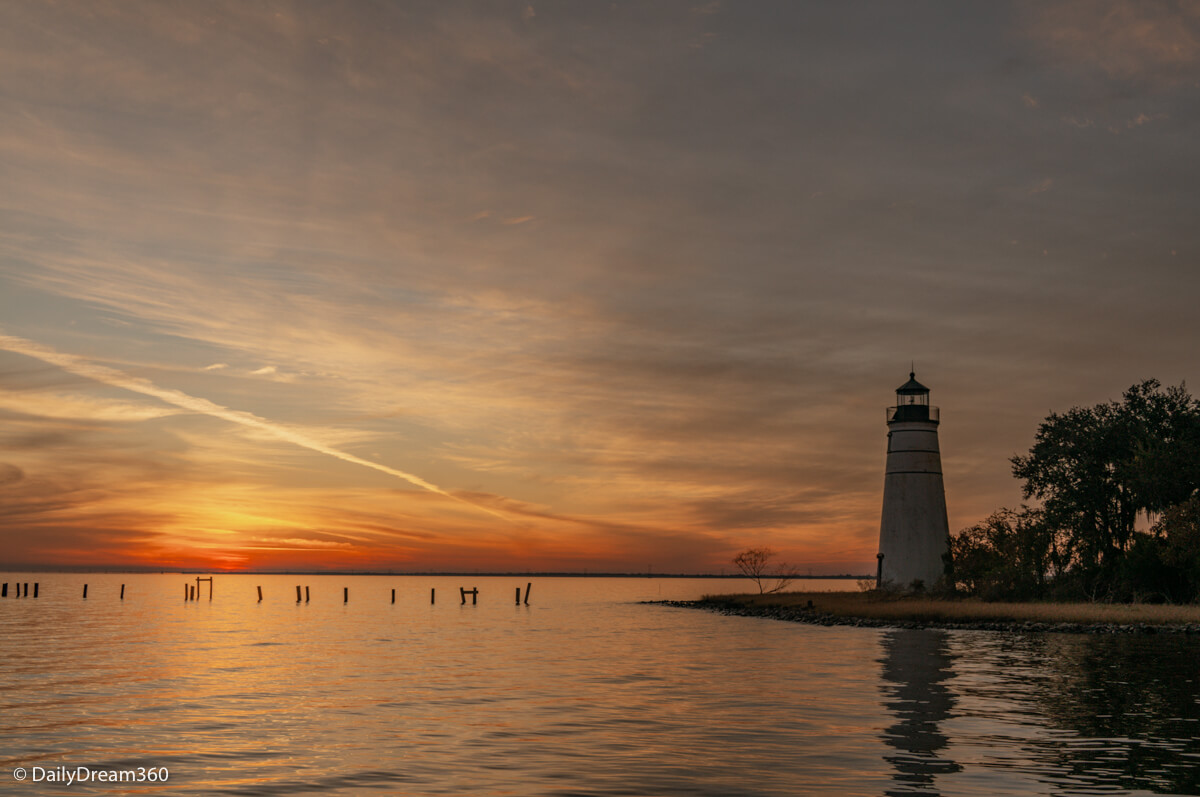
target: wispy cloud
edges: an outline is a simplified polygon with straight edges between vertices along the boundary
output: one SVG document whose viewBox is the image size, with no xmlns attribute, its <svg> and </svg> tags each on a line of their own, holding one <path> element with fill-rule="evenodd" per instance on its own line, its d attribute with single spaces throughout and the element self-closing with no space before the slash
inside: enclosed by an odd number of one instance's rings
<svg viewBox="0 0 1200 797">
<path fill-rule="evenodd" d="M 1160 85 L 1171 85 L 1194 80 L 1194 69 L 1200 62 L 1200 7 L 1189 3 L 1103 3 L 1086 0 L 1069 0 L 1065 2 L 1029 4 L 1030 13 L 1028 33 L 1049 51 L 1071 63 L 1085 65 L 1117 78 L 1144 80 Z"/>
<path fill-rule="evenodd" d="M 394 476 L 430 492 L 474 506 L 494 516 L 504 518 L 502 514 L 459 497 L 416 475 L 373 462 L 329 446 L 296 429 L 272 422 L 252 414 L 224 407 L 204 399 L 191 396 L 180 391 L 158 387 L 147 380 L 131 377 L 119 371 L 92 363 L 78 357 L 57 351 L 22 338 L 0 334 L 0 348 L 51 363 L 72 373 L 109 385 L 150 396 L 182 409 L 215 417 L 262 432 L 272 437 L 342 460 Z"/>
<path fill-rule="evenodd" d="M 1031 195 L 1047 192 L 1053 188 L 1054 184 L 1054 180 L 1051 178 L 1045 178 L 1029 189 L 1027 193 Z"/>
</svg>

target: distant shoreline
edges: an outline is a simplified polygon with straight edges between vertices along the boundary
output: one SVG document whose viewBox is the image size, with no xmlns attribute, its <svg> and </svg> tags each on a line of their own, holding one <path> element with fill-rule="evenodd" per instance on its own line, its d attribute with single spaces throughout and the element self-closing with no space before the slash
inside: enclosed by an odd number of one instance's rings
<svg viewBox="0 0 1200 797">
<path fill-rule="evenodd" d="M 1200 635 L 1200 605 L 1185 605 L 1042 603 L 991 603 L 911 597 L 880 596 L 872 593 L 811 593 L 749 594 L 709 596 L 693 601 L 660 600 L 642 603 L 704 610 L 726 615 L 755 617 L 823 626 L 847 626 L 871 628 L 936 629 L 1099 634 L 1143 634 L 1166 633 Z"/>
<path fill-rule="evenodd" d="M 519 571 L 503 572 L 481 571 L 427 571 L 283 570 L 244 570 L 230 571 L 195 569 L 138 569 L 134 570 L 113 568 L 40 568 L 18 567 L 9 569 L 0 565 L 0 573 L 77 574 L 112 574 L 145 575 L 166 574 L 230 576 L 243 575 L 373 576 L 396 577 L 507 577 L 570 578 L 649 578 L 672 579 L 719 579 L 746 580 L 743 574 L 710 574 L 615 572 L 595 572 Z M 868 577 L 861 575 L 839 574 L 835 575 L 818 575 L 792 576 L 792 580 L 860 580 Z"/>
</svg>

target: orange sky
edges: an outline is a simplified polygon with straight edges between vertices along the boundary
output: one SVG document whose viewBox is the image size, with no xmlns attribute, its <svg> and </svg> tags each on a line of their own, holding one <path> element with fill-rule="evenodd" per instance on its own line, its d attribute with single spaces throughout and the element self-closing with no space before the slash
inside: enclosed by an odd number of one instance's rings
<svg viewBox="0 0 1200 797">
<path fill-rule="evenodd" d="M 941 437 L 952 531 L 1021 500 L 1007 458 L 1026 449 L 1047 412 L 1112 399 L 1144 377 L 1175 384 L 1194 377 L 1200 288 L 1196 223 L 1200 15 L 1186 7 L 1083 3 L 962 5 L 685 3 L 348 5 L 99 3 L 8 3 L 0 13 L 0 569 L 35 566 L 720 572 L 739 549 L 766 544 L 813 573 L 872 572 L 882 491 L 886 408 L 912 363 L 942 409 Z"/>
</svg>

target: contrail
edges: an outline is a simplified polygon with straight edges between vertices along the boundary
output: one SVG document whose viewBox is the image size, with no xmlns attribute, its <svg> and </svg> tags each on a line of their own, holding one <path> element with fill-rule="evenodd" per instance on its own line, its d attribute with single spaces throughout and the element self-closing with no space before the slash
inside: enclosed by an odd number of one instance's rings
<svg viewBox="0 0 1200 797">
<path fill-rule="evenodd" d="M 111 368 L 95 364 L 77 356 L 61 352 L 23 338 L 0 334 L 0 348 L 35 358 L 59 367 L 71 373 L 109 385 L 152 397 L 182 409 L 222 419 L 243 426 L 259 430 L 275 438 L 342 460 L 394 476 L 426 490 L 468 505 L 504 520 L 509 519 L 496 511 L 455 495 L 413 474 L 370 461 L 329 446 L 298 431 L 247 412 L 231 409 L 177 390 L 162 388 L 145 379 L 133 377 Z"/>
</svg>

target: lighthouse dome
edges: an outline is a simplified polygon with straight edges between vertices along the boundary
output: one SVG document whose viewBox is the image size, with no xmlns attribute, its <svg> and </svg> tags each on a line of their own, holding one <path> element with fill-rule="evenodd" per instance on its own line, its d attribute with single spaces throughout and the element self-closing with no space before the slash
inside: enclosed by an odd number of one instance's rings
<svg viewBox="0 0 1200 797">
<path fill-rule="evenodd" d="M 929 388 L 918 382 L 915 378 L 915 372 L 910 372 L 908 381 L 896 390 L 897 394 L 902 395 L 913 395 L 923 393 L 930 393 Z"/>
</svg>

